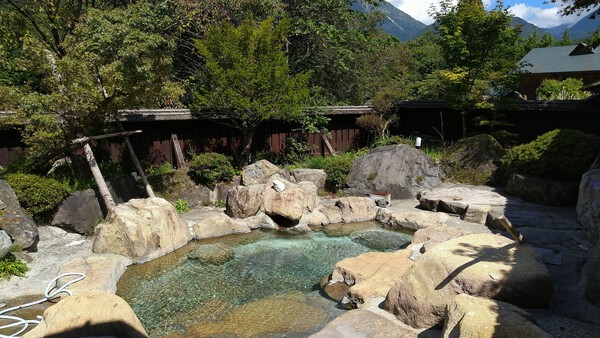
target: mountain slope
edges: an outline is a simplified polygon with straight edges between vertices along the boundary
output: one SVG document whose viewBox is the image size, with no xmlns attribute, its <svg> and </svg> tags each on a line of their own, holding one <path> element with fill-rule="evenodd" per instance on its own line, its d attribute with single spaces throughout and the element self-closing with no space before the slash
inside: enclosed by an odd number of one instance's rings
<svg viewBox="0 0 600 338">
<path fill-rule="evenodd" d="M 600 15 L 596 15 L 594 18 L 594 12 L 585 17 L 569 28 L 569 34 L 572 40 L 576 41 L 581 40 L 586 38 L 590 35 L 595 32 L 600 24 Z"/>
<path fill-rule="evenodd" d="M 542 35 L 548 31 L 543 28 L 538 27 L 518 17 L 513 17 L 510 23 L 511 27 L 515 27 L 519 25 L 521 26 L 521 32 L 519 36 L 526 37 L 532 34 L 536 31 L 541 35 Z M 437 23 L 435 22 L 430 25 L 426 27 L 414 35 L 413 38 L 417 38 L 423 35 L 427 32 L 437 33 L 436 27 Z"/>
<path fill-rule="evenodd" d="M 402 41 L 407 41 L 427 26 L 395 7 L 387 1 L 383 1 L 379 6 L 375 6 L 365 3 L 361 0 L 357 0 L 352 6 L 352 9 L 360 12 L 367 13 L 379 12 L 383 14 L 383 21 L 378 25 L 382 30 L 397 37 Z"/>
</svg>

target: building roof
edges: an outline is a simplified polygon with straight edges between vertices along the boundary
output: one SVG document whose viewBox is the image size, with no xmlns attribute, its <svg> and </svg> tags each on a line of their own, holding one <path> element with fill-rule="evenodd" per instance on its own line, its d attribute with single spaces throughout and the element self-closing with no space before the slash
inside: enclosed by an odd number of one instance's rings
<svg viewBox="0 0 600 338">
<path fill-rule="evenodd" d="M 522 69 L 530 73 L 554 73 L 579 72 L 600 71 L 600 48 L 594 48 L 585 44 L 581 43 L 579 45 L 539 48 L 532 49 L 521 61 L 527 64 Z"/>
</svg>

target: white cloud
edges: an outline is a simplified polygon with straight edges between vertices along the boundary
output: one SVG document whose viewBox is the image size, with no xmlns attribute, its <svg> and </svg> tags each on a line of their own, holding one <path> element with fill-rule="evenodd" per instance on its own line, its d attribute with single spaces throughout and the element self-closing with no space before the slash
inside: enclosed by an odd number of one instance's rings
<svg viewBox="0 0 600 338">
<path fill-rule="evenodd" d="M 511 13 L 539 27 L 545 28 L 554 27 L 565 23 L 572 24 L 582 19 L 582 16 L 573 15 L 566 17 L 561 16 L 560 11 L 561 7 L 557 6 L 548 8 L 544 8 L 529 6 L 523 3 L 518 3 L 510 7 Z"/>
<path fill-rule="evenodd" d="M 585 14 L 581 16 L 574 15 L 567 17 L 563 17 L 560 13 L 560 6 L 558 5 L 546 8 L 526 5 L 525 3 L 517 3 L 510 6 L 511 13 L 539 27 L 545 28 L 557 26 L 565 23 L 572 24 L 580 20 Z M 438 0 L 387 0 L 392 4 L 401 10 L 410 15 L 414 18 L 426 24 L 431 24 L 434 20 L 427 14 L 430 8 L 432 3 L 439 4 Z M 496 1 L 490 0 L 483 0 L 483 3 L 486 8 L 494 7 Z M 454 0 L 455 4 L 458 1 Z"/>
<path fill-rule="evenodd" d="M 430 17 L 428 13 L 432 4 L 435 4 L 435 6 L 439 6 L 439 0 L 417 0 L 419 1 L 411 0 L 389 0 L 387 1 L 404 12 L 410 15 L 414 18 L 428 25 L 434 22 L 433 18 Z M 494 1 L 490 0 L 483 0 L 483 3 L 486 8 L 490 7 Z M 456 4 L 458 0 L 453 0 L 453 3 Z"/>
</svg>

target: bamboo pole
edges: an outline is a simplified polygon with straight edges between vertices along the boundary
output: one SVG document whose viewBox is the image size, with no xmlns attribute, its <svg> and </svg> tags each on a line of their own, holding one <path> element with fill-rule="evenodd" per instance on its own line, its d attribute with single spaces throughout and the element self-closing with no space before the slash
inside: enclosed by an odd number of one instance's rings
<svg viewBox="0 0 600 338">
<path fill-rule="evenodd" d="M 88 141 L 83 144 L 84 153 L 89 164 L 94 178 L 96 182 L 100 192 L 101 196 L 103 199 L 106 207 L 109 214 L 112 212 L 116 205 L 112 197 L 100 170 L 97 163 L 92 150 Z"/>
</svg>

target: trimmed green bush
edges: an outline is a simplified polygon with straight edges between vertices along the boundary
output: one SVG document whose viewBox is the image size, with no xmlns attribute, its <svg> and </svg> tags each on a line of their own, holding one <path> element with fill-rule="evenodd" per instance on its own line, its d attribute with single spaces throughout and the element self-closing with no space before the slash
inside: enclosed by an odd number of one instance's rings
<svg viewBox="0 0 600 338">
<path fill-rule="evenodd" d="M 211 152 L 195 155 L 189 164 L 189 174 L 199 183 L 212 188 L 219 182 L 228 182 L 233 178 L 235 171 L 230 160 L 227 156 L 217 153 Z"/>
<path fill-rule="evenodd" d="M 57 208 L 63 200 L 69 193 L 69 188 L 68 184 L 60 182 L 51 178 L 46 178 L 31 174 L 16 173 L 14 174 L 9 174 L 4 177 L 15 192 L 22 207 L 36 219 L 41 219 Z"/>
<path fill-rule="evenodd" d="M 587 171 L 600 151 L 600 137 L 576 130 L 564 129 L 557 129 L 544 134 L 529 143 L 513 147 L 501 158 L 501 166 L 497 172 L 499 179 L 506 180 L 513 173 L 517 172 L 561 179 L 580 179 L 582 174 Z"/>
<path fill-rule="evenodd" d="M 323 168 L 327 176 L 326 181 L 326 187 L 328 191 L 336 192 L 342 188 L 346 182 L 349 175 L 352 169 L 352 164 L 354 159 L 357 155 L 354 153 L 344 153 L 337 156 L 331 156 L 325 158 L 323 164 Z"/>
</svg>

